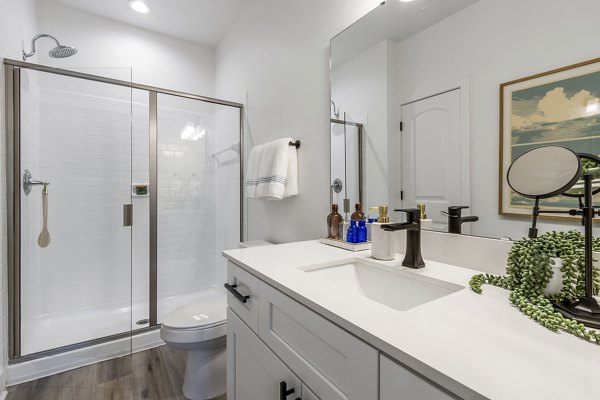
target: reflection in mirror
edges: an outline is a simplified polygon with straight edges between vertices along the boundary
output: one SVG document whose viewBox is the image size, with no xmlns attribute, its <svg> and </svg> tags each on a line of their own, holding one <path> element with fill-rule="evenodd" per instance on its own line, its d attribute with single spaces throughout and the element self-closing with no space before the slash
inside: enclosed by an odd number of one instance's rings
<svg viewBox="0 0 600 400">
<path fill-rule="evenodd" d="M 591 154 L 579 153 L 578 154 L 582 164 L 582 174 L 593 173 L 593 178 L 592 185 L 593 189 L 592 194 L 595 195 L 600 193 L 600 157 Z M 584 183 L 582 178 L 568 190 L 563 193 L 563 196 L 580 198 L 584 196 Z"/>
<path fill-rule="evenodd" d="M 365 207 L 388 205 L 393 208 L 414 208 L 419 204 L 425 205 L 428 217 L 432 220 L 432 230 L 448 231 L 448 218 L 443 214 L 449 207 L 470 204 L 468 160 L 462 148 L 468 145 L 467 129 L 461 131 L 461 87 L 433 96 L 414 97 L 403 102 L 394 94 L 397 77 L 397 46 L 403 40 L 476 1 L 472 0 L 451 1 L 422 0 L 411 4 L 395 1 L 386 3 L 376 9 L 332 40 L 331 65 L 332 113 L 343 113 L 345 122 L 363 125 L 366 141 L 360 149 L 364 156 L 365 184 L 362 189 Z M 332 182 L 337 177 L 333 174 L 335 161 L 343 152 L 339 141 L 334 141 L 336 127 L 332 127 Z M 400 121 L 403 122 L 403 135 L 399 135 Z M 354 163 L 347 163 L 346 167 L 356 170 Z"/>
<path fill-rule="evenodd" d="M 498 136 L 500 120 L 499 88 L 501 84 L 587 60 L 595 57 L 600 27 L 591 16 L 600 14 L 600 3 L 581 0 L 563 2 L 504 0 L 416 0 L 412 2 L 386 1 L 331 40 L 331 99 L 335 104 L 335 112 L 345 116 L 344 121 L 362 124 L 362 144 L 360 148 L 363 182 L 361 189 L 363 208 L 387 204 L 392 209 L 426 204 L 427 217 L 433 220 L 433 229 L 443 231 L 449 230 L 447 216 L 440 214 L 452 206 L 470 206 L 462 213 L 479 216 L 479 221 L 463 225 L 461 231 L 482 236 L 520 238 L 527 235 L 531 213 L 519 217 L 498 215 L 499 189 L 500 170 L 498 162 L 500 149 Z M 520 103 L 523 107 L 505 110 L 505 115 L 535 125 L 539 115 L 550 108 L 568 116 L 581 96 L 583 109 L 587 104 L 581 93 L 567 86 L 547 94 L 541 86 L 538 95 Z M 545 218 L 538 224 L 541 231 L 577 229 L 578 221 Z M 578 144 L 577 151 L 595 154 L 600 140 L 589 137 Z M 532 136 L 528 144 L 544 145 L 546 138 L 530 129 Z M 600 98 L 600 82 L 592 83 L 588 97 Z M 584 121 L 585 129 L 600 130 L 600 121 Z M 332 156 L 340 151 L 332 141 Z M 519 146 L 505 141 L 504 146 Z M 392 213 L 391 218 L 397 220 L 401 217 Z"/>
<path fill-rule="evenodd" d="M 355 209 L 355 204 L 362 204 L 362 160 L 361 156 L 362 136 L 362 124 L 331 118 L 331 149 L 330 204 L 339 204 L 341 212 L 347 220 L 349 216 Z"/>
</svg>

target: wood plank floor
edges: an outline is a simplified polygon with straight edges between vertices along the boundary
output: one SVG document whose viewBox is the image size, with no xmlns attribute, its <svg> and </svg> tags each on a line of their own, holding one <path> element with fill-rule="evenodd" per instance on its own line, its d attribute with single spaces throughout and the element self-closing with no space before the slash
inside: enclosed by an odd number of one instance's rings
<svg viewBox="0 0 600 400">
<path fill-rule="evenodd" d="M 111 360 L 69 371 L 15 386 L 9 388 L 8 400 L 136 400 L 140 399 L 159 400 L 186 400 L 181 390 L 185 363 L 185 353 L 166 346 L 162 346 L 125 357 Z"/>
</svg>

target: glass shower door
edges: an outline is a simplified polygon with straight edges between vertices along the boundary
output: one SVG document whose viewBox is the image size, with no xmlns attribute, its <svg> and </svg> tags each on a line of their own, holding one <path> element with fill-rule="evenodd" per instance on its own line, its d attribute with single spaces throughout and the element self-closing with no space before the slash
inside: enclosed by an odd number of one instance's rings
<svg viewBox="0 0 600 400">
<path fill-rule="evenodd" d="M 156 291 L 157 311 L 157 323 L 161 323 L 165 315 L 180 306 L 204 301 L 205 296 L 225 297 L 225 291 L 221 283 L 225 281 L 226 265 L 221 253 L 225 249 L 238 247 L 240 233 L 240 109 L 235 107 L 194 99 L 158 93 L 157 100 L 157 285 Z"/>
<path fill-rule="evenodd" d="M 22 182 L 20 189 L 20 333 L 20 356 L 27 355 L 116 335 L 130 334 L 132 301 L 131 260 L 132 254 L 130 205 L 132 201 L 132 91 L 130 87 L 33 70 L 20 69 L 20 175 L 47 182 L 47 196 L 43 195 L 44 186 Z M 50 239 L 48 243 L 40 237 L 45 218 Z M 122 340 L 121 355 L 131 351 L 129 340 Z M 121 70 L 120 75 L 128 81 L 131 70 Z M 116 75 L 113 71 L 102 75 Z"/>
</svg>

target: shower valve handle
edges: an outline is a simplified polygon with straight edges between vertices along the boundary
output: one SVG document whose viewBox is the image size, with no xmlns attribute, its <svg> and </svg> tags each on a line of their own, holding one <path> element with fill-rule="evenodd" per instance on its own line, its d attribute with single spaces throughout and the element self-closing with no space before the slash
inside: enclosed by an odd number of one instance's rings
<svg viewBox="0 0 600 400">
<path fill-rule="evenodd" d="M 51 184 L 50 183 L 45 181 L 41 181 L 32 179 L 32 176 L 30 172 L 26 169 L 23 174 L 23 180 L 22 182 L 23 188 L 25 195 L 29 195 L 33 186 L 39 185 L 43 185 L 44 189 L 44 191 L 47 195 L 47 186 Z"/>
</svg>

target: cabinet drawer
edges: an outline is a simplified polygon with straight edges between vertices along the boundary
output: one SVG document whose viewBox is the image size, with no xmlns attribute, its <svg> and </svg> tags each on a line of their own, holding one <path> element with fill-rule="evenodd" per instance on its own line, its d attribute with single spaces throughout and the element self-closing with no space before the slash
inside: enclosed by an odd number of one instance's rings
<svg viewBox="0 0 600 400">
<path fill-rule="evenodd" d="M 259 303 L 258 299 L 259 291 L 259 280 L 255 277 L 231 262 L 228 262 L 228 267 L 227 282 L 232 288 L 228 289 L 227 296 L 227 301 L 228 305 L 254 332 L 258 333 L 258 321 L 259 317 L 258 313 Z M 233 294 L 237 291 L 237 296 Z"/>
<path fill-rule="evenodd" d="M 459 399 L 435 384 L 421 377 L 405 367 L 382 355 L 380 367 L 380 400 L 412 400 L 416 399 L 431 400 L 454 400 Z"/>
<path fill-rule="evenodd" d="M 378 351 L 299 303 L 263 282 L 260 282 L 259 335 L 263 340 L 321 400 L 369 400 L 378 398 Z"/>
</svg>

